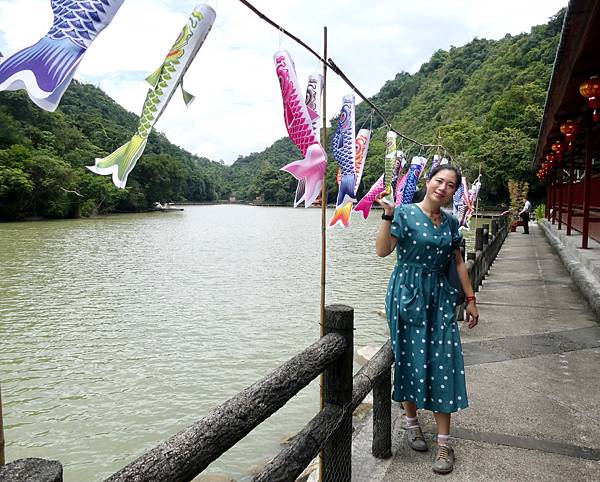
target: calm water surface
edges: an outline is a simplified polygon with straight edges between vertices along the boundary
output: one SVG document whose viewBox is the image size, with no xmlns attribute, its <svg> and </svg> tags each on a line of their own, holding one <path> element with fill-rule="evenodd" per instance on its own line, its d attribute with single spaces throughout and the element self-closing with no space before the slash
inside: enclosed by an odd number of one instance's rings
<svg viewBox="0 0 600 482">
<path fill-rule="evenodd" d="M 320 210 L 219 205 L 186 207 L 184 212 L 114 216 L 97 219 L 0 224 L 0 371 L 8 461 L 25 457 L 56 459 L 63 463 L 66 481 L 99 481 L 199 418 L 316 340 L 319 336 L 320 256 Z M 385 342 L 387 335 L 386 321 L 376 313 L 383 308 L 385 286 L 393 265 L 393 256 L 382 260 L 374 255 L 374 238 L 381 221 L 377 212 L 366 221 L 354 217 L 351 229 L 328 229 L 327 303 L 344 303 L 355 307 L 355 347 Z M 280 451 L 282 440 L 299 430 L 318 410 L 318 383 L 313 383 L 207 470 L 242 478 Z"/>
</svg>

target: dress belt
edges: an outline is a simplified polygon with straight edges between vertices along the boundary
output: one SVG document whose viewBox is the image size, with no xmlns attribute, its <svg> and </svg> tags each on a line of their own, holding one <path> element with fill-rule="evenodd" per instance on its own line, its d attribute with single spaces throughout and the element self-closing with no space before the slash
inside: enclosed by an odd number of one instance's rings
<svg viewBox="0 0 600 482">
<path fill-rule="evenodd" d="M 408 266 L 420 269 L 426 272 L 433 273 L 444 274 L 446 271 L 445 267 L 441 267 L 441 268 L 433 266 L 425 265 L 417 263 L 406 263 L 406 262 L 401 265 L 398 265 L 404 267 Z"/>
</svg>

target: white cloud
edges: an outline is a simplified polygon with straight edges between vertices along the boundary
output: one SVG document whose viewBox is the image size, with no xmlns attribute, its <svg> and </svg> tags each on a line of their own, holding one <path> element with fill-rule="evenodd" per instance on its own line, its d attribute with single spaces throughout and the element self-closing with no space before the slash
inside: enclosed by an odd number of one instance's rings
<svg viewBox="0 0 600 482">
<path fill-rule="evenodd" d="M 566 4 L 568 0 L 506 0 L 502 2 L 487 0 L 421 0 L 417 2 L 405 0 L 381 0 L 368 3 L 355 0 L 330 0 L 314 4 L 298 0 L 254 0 L 254 5 L 282 26 L 305 41 L 318 52 L 322 52 L 323 24 L 328 26 L 328 53 L 365 95 L 374 95 L 385 82 L 403 70 L 413 72 L 438 49 L 463 45 L 475 37 L 499 39 L 507 33 L 516 34 L 528 31 L 534 25 L 544 23 Z M 237 0 L 214 0 L 206 2 L 218 11 L 215 25 L 186 76 L 185 89 L 196 95 L 196 101 L 187 109 L 177 93 L 155 127 L 174 143 L 196 154 L 231 163 L 240 155 L 261 150 L 286 133 L 283 121 L 280 93 L 272 59 L 273 53 L 281 46 L 289 50 L 294 59 L 301 84 L 320 65 L 312 55 L 260 19 Z M 113 21 L 91 46 L 80 66 L 76 77 L 96 84 L 127 109 L 140 114 L 147 90 L 144 77 L 159 66 L 197 1 L 126 0 Z M 0 51 L 7 55 L 37 41 L 48 29 L 53 18 L 48 0 L 0 0 Z M 335 115 L 340 106 L 341 98 L 350 89 L 331 72 L 328 77 L 327 109 L 328 117 Z"/>
</svg>

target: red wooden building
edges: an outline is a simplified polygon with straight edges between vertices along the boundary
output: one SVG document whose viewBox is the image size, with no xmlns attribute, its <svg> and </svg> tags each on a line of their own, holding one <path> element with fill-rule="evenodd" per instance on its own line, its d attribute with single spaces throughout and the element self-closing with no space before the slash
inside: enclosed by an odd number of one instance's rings
<svg viewBox="0 0 600 482">
<path fill-rule="evenodd" d="M 600 122 L 594 119 L 600 119 L 600 0 L 569 0 L 550 84 L 547 95 L 544 113 L 534 160 L 534 164 L 547 186 L 546 215 L 559 230 L 565 230 L 568 236 L 574 229 L 582 233 L 582 248 L 588 248 L 588 236 L 600 242 L 600 163 L 598 157 L 600 149 Z"/>
</svg>

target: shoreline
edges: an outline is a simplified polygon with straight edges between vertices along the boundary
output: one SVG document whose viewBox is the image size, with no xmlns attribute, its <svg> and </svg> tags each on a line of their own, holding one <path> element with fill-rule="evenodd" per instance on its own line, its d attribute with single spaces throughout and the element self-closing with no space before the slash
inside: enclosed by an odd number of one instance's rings
<svg viewBox="0 0 600 482">
<path fill-rule="evenodd" d="M 169 209 L 161 210 L 150 209 L 141 211 L 118 211 L 86 217 L 58 218 L 47 218 L 38 216 L 25 218 L 16 220 L 8 220 L 0 219 L 0 224 L 16 223 L 23 222 L 50 221 L 93 219 L 116 215 L 137 214 L 144 214 L 156 212 L 169 212 Z M 176 208 L 180 206 L 203 206 L 226 205 L 243 205 L 255 207 L 281 207 L 295 209 L 291 204 L 269 203 L 265 203 L 246 201 L 240 201 L 218 200 L 220 201 L 186 202 L 176 202 L 168 203 L 171 207 Z M 478 217 L 489 218 L 493 218 L 500 215 L 502 211 L 496 210 L 482 210 L 478 213 Z M 321 209 L 321 205 L 314 205 L 310 207 L 301 209 Z M 326 209 L 335 209 L 336 204 L 328 204 Z M 374 205 L 371 210 L 381 210 L 381 207 Z M 173 212 L 181 212 L 184 210 L 172 209 Z"/>
</svg>

